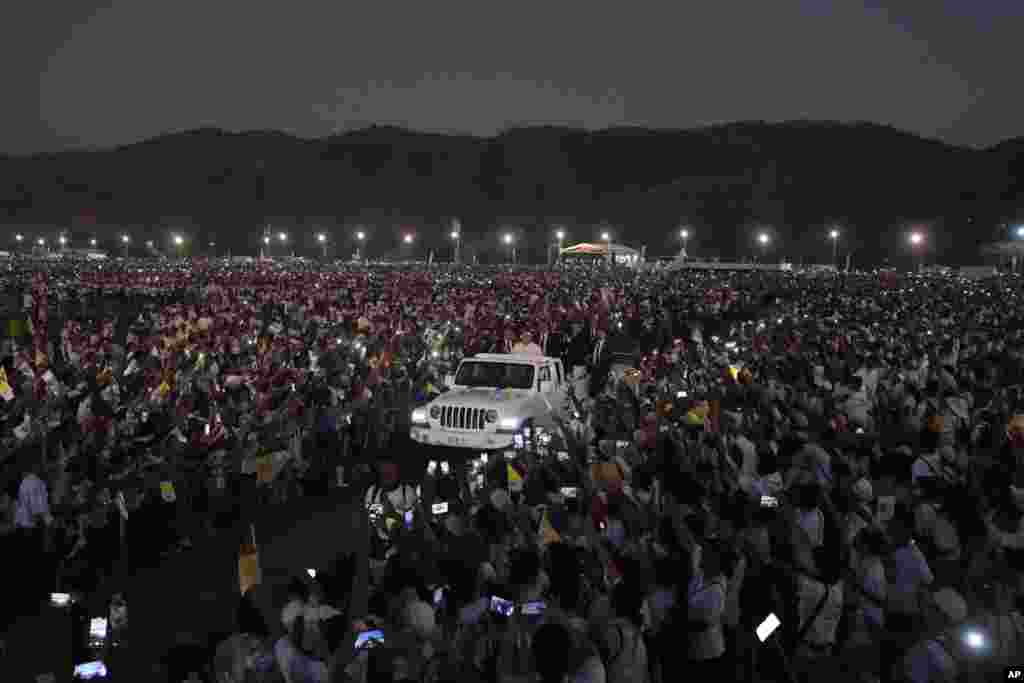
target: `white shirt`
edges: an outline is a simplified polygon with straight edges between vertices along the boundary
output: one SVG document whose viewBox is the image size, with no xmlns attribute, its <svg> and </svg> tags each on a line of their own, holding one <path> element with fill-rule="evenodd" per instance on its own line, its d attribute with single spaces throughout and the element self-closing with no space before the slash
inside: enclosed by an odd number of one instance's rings
<svg viewBox="0 0 1024 683">
<path fill-rule="evenodd" d="M 48 525 L 51 518 L 46 484 L 37 476 L 33 473 L 29 473 L 22 481 L 19 487 L 15 513 L 15 525 L 19 528 L 36 528 L 36 516 L 42 516 Z"/>
<path fill-rule="evenodd" d="M 887 576 L 888 584 L 888 604 L 890 613 L 915 614 L 920 611 L 919 594 L 921 587 L 929 585 L 934 581 L 934 577 L 926 559 L 916 544 L 907 544 L 897 549 L 893 554 L 892 567 L 893 575 Z"/>
<path fill-rule="evenodd" d="M 805 532 L 810 543 L 810 548 L 816 548 L 824 546 L 824 521 L 823 514 L 820 509 L 816 508 L 808 511 L 799 511 L 797 522 L 800 528 Z"/>
<path fill-rule="evenodd" d="M 689 654 L 692 659 L 703 661 L 721 656 L 725 651 L 725 641 L 722 626 L 722 620 L 726 601 L 727 583 L 722 577 L 705 584 L 703 574 L 699 572 L 691 579 L 688 590 L 689 619 L 708 624 L 708 629 L 690 634 L 689 645 Z"/>
</svg>

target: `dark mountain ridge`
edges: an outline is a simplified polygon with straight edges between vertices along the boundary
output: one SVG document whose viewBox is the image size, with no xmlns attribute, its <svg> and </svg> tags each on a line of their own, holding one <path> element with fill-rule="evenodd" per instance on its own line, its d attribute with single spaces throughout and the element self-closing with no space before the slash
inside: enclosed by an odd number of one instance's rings
<svg viewBox="0 0 1024 683">
<path fill-rule="evenodd" d="M 151 239 L 165 239 L 172 228 L 190 233 L 195 245 L 216 241 L 219 251 L 256 252 L 263 224 L 270 223 L 295 235 L 295 250 L 315 253 L 314 230 L 329 230 L 340 253 L 346 253 L 356 224 L 368 226 L 370 252 L 388 253 L 399 245 L 402 231 L 416 230 L 418 249 L 450 250 L 446 225 L 450 215 L 461 218 L 467 247 L 484 257 L 501 258 L 498 231 L 515 230 L 524 258 L 542 261 L 553 223 L 565 225 L 571 240 L 592 240 L 605 224 L 617 240 L 660 254 L 679 250 L 678 225 L 691 224 L 690 252 L 733 258 L 753 255 L 755 231 L 765 229 L 774 235 L 769 257 L 822 262 L 832 258 L 826 230 L 833 224 L 842 226 L 841 253 L 851 250 L 857 263 L 909 259 L 905 236 L 909 225 L 927 226 L 931 261 L 978 262 L 978 245 L 1000 238 L 1024 208 L 1024 137 L 981 150 L 954 146 L 878 124 L 811 121 L 772 123 L 748 121 L 684 130 L 657 130 L 628 127 L 591 131 L 558 126 L 515 127 L 489 138 L 413 131 L 392 126 L 372 126 L 315 140 L 273 131 L 227 132 L 213 127 L 182 131 L 115 148 L 0 158 L 0 222 L 26 230 L 63 227 L 108 241 L 125 229 Z"/>
</svg>

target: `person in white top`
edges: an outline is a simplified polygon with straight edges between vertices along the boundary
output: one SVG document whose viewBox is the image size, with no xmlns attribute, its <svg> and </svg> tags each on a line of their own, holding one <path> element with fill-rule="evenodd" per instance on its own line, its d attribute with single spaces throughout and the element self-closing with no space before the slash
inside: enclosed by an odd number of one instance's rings
<svg viewBox="0 0 1024 683">
<path fill-rule="evenodd" d="M 49 559 L 45 550 L 46 535 L 54 520 L 50 511 L 47 484 L 39 477 L 43 467 L 37 462 L 26 474 L 20 484 L 15 507 L 14 524 L 21 548 L 20 554 L 24 569 L 27 573 L 25 577 L 26 589 L 23 594 L 27 607 L 32 607 L 35 600 L 43 598 L 52 583 L 53 577 L 49 570 Z"/>
<path fill-rule="evenodd" d="M 37 529 L 43 526 L 48 526 L 54 521 L 50 512 L 48 490 L 46 484 L 39 476 L 40 467 L 35 465 L 24 477 L 19 487 L 15 515 L 15 526 L 19 529 Z"/>
<path fill-rule="evenodd" d="M 512 353 L 517 353 L 543 356 L 544 353 L 542 348 L 533 341 L 532 333 L 526 331 L 512 348 Z"/>
</svg>

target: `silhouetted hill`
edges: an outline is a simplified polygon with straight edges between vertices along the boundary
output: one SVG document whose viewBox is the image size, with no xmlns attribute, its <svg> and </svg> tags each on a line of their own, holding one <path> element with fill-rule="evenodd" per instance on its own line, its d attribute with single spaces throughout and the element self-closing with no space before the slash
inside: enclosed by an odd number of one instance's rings
<svg viewBox="0 0 1024 683">
<path fill-rule="evenodd" d="M 513 128 L 491 138 L 416 132 L 390 126 L 374 126 L 312 141 L 273 131 L 229 132 L 208 128 L 178 132 L 109 150 L 74 151 L 28 157 L 0 157 L 0 222 L 16 226 L 55 225 L 112 240 L 121 229 L 144 238 L 165 239 L 172 228 L 190 233 L 194 246 L 216 240 L 218 249 L 254 253 L 265 222 L 290 232 L 295 250 L 316 253 L 313 232 L 330 230 L 340 254 L 348 252 L 356 223 L 368 226 L 371 254 L 394 250 L 404 230 L 416 230 L 420 255 L 432 248 L 443 258 L 450 246 L 445 225 L 448 216 L 460 216 L 468 250 L 499 254 L 498 231 L 516 229 L 523 256 L 541 261 L 552 223 L 564 224 L 573 240 L 595 239 L 599 224 L 608 224 L 616 239 L 636 246 L 647 245 L 651 255 L 677 251 L 679 223 L 692 225 L 691 252 L 732 257 L 752 254 L 754 232 L 763 225 L 774 234 L 772 256 L 825 262 L 831 255 L 825 227 L 835 222 L 843 226 L 842 251 L 852 249 L 858 262 L 906 259 L 905 226 L 916 221 L 931 225 L 928 243 L 942 262 L 975 262 L 978 243 L 998 238 L 997 223 L 1014 218 L 1024 206 L 1024 137 L 983 150 L 956 147 L 877 124 L 797 121 L 788 123 L 740 122 L 679 131 L 619 128 L 591 132 L 555 126 Z"/>
</svg>

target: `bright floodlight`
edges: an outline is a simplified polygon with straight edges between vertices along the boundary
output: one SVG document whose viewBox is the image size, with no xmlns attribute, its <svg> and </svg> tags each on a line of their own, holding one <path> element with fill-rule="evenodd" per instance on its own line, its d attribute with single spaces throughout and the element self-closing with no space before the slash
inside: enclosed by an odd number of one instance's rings
<svg viewBox="0 0 1024 683">
<path fill-rule="evenodd" d="M 326 240 L 326 235 L 322 233 L 321 233 L 317 235 L 317 238 L 319 242 L 324 243 Z"/>
<path fill-rule="evenodd" d="M 915 232 L 910 235 L 910 241 L 912 245 L 919 245 L 923 242 L 924 238 L 923 234 L 919 233 L 920 232 Z"/>
<path fill-rule="evenodd" d="M 90 245 L 94 247 L 97 245 L 97 241 L 95 238 L 91 238 L 93 239 L 90 239 Z"/>
<path fill-rule="evenodd" d="M 360 231 L 356 233 L 356 239 L 361 241 L 364 240 L 366 235 L 363 231 Z"/>
<path fill-rule="evenodd" d="M 413 235 L 411 234 L 406 234 L 404 237 L 404 243 L 409 244 L 413 243 Z"/>
<path fill-rule="evenodd" d="M 264 244 L 269 244 L 270 242 L 270 237 L 268 236 L 264 236 L 263 239 Z"/>
<path fill-rule="evenodd" d="M 1019 226 L 1021 227 L 1018 227 L 1016 232 L 1019 237 L 1024 237 L 1024 226 Z"/>
<path fill-rule="evenodd" d="M 37 244 L 40 246 L 46 245 L 45 244 L 45 240 L 44 238 L 40 238 L 37 240 Z"/>
<path fill-rule="evenodd" d="M 831 239 L 836 240 L 840 235 L 839 231 L 836 229 L 834 229 L 830 231 L 829 235 Z"/>
<path fill-rule="evenodd" d="M 555 235 L 558 240 L 563 240 L 565 237 L 565 232 L 562 230 L 558 230 Z"/>
<path fill-rule="evenodd" d="M 604 241 L 610 241 L 611 237 L 609 232 L 606 232 L 602 233 L 601 238 Z"/>
<path fill-rule="evenodd" d="M 511 244 L 513 240 L 513 236 L 510 234 L 505 234 L 503 237 L 505 244 Z"/>
<path fill-rule="evenodd" d="M 689 235 L 689 230 L 685 229 L 681 229 L 680 231 L 680 235 L 683 240 L 688 239 Z"/>
<path fill-rule="evenodd" d="M 16 241 L 19 242 L 23 241 L 24 238 L 22 234 L 16 234 L 15 237 Z"/>
<path fill-rule="evenodd" d="M 175 235 L 173 238 L 174 244 L 177 246 L 181 246 L 184 242 L 184 238 L 180 235 Z"/>
<path fill-rule="evenodd" d="M 146 245 L 149 248 L 153 248 L 154 244 L 153 240 L 147 240 Z"/>
<path fill-rule="evenodd" d="M 980 632 L 971 630 L 965 634 L 965 641 L 968 646 L 973 649 L 979 649 L 983 647 L 985 643 L 985 638 Z"/>
<path fill-rule="evenodd" d="M 65 245 L 67 241 L 67 238 L 63 235 L 59 237 L 59 242 L 61 245 Z"/>
<path fill-rule="evenodd" d="M 460 235 L 458 231 L 453 230 L 451 233 L 451 238 L 455 240 L 458 240 Z"/>
<path fill-rule="evenodd" d="M 123 243 L 127 243 L 131 240 L 130 239 L 129 235 L 126 234 L 121 236 L 123 237 L 121 238 Z"/>
<path fill-rule="evenodd" d="M 278 235 L 279 241 L 283 242 L 287 240 L 287 236 L 285 232 L 280 232 Z"/>
<path fill-rule="evenodd" d="M 760 244 L 765 245 L 769 244 L 770 238 L 767 233 L 760 233 L 758 236 L 758 240 Z"/>
</svg>

